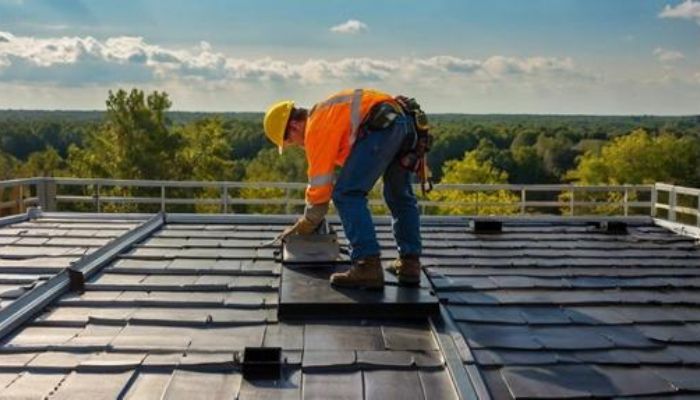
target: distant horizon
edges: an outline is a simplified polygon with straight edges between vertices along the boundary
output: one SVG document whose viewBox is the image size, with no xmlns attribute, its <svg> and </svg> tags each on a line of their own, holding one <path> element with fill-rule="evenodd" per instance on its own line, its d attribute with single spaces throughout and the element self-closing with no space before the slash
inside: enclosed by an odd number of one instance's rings
<svg viewBox="0 0 700 400">
<path fill-rule="evenodd" d="M 641 117 L 662 118 L 666 117 L 675 118 L 691 118 L 700 117 L 700 111 L 696 114 L 596 114 L 566 113 L 522 113 L 492 112 L 479 113 L 457 112 L 432 112 L 428 111 L 428 115 L 450 115 L 473 116 L 517 116 L 554 117 Z M 0 108 L 0 113 L 5 112 L 57 112 L 55 113 L 67 112 L 105 113 L 106 109 L 50 109 Z M 251 110 L 232 110 L 212 111 L 171 109 L 167 112 L 184 113 L 213 114 L 240 113 L 238 114 L 264 114 L 265 110 L 249 111 Z"/>
<path fill-rule="evenodd" d="M 308 106 L 339 90 L 354 87 L 372 87 L 392 93 L 416 96 L 426 109 L 437 113 L 531 115 L 695 115 L 700 112 L 700 0 L 497 0 L 408 2 L 399 7 L 391 0 L 326 1 L 312 3 L 285 0 L 224 2 L 217 0 L 186 1 L 133 0 L 121 2 L 74 0 L 0 0 L 0 108 L 91 110 L 104 103 L 109 89 L 137 87 L 147 91 L 164 90 L 170 94 L 176 109 L 190 112 L 225 112 L 229 110 L 263 110 L 274 101 L 292 99 Z"/>
</svg>

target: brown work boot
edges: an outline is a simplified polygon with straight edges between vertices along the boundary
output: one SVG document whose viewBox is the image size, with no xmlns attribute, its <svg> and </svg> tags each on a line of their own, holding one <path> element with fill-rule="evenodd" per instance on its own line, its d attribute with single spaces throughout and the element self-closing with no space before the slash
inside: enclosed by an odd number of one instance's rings
<svg viewBox="0 0 700 400">
<path fill-rule="evenodd" d="M 377 289 L 383 288 L 384 284 L 384 278 L 379 256 L 371 256 L 355 261 L 350 269 L 346 271 L 332 274 L 330 278 L 330 283 L 335 286 L 356 288 Z"/>
<path fill-rule="evenodd" d="M 420 283 L 421 265 L 418 255 L 404 255 L 394 260 L 390 266 L 385 269 L 397 276 L 400 284 L 411 285 L 417 285 Z"/>
</svg>

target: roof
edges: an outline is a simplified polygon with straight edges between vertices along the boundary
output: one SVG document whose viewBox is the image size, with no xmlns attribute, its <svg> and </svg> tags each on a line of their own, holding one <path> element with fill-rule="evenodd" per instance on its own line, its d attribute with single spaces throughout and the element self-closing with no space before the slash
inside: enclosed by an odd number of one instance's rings
<svg viewBox="0 0 700 400">
<path fill-rule="evenodd" d="M 535 222 L 505 224 L 502 233 L 493 235 L 474 235 L 458 226 L 424 234 L 428 247 L 425 261 L 438 294 L 461 333 L 470 351 L 464 363 L 477 366 L 493 398 L 559 398 L 651 396 L 700 393 L 700 290 L 700 250 L 694 239 L 674 234 L 649 222 L 629 226 L 627 234 L 611 235 L 585 223 Z"/>
<path fill-rule="evenodd" d="M 700 365 L 700 249 L 695 240 L 656 226 L 650 218 L 625 219 L 628 233 L 609 234 L 583 219 L 505 220 L 501 233 L 477 234 L 468 227 L 468 218 L 425 218 L 423 222 L 424 263 L 432 285 L 442 304 L 442 316 L 431 320 L 355 319 L 336 316 L 300 321 L 279 321 L 277 311 L 281 267 L 274 249 L 259 248 L 260 242 L 272 239 L 290 219 L 286 217 L 168 215 L 168 222 L 133 246 L 127 247 L 85 283 L 85 293 L 65 293 L 0 343 L 0 398 L 24 397 L 75 398 L 290 398 L 324 398 L 371 399 L 542 398 L 699 396 Z M 89 252 L 91 241 L 118 226 L 121 233 L 146 219 L 56 213 L 0 228 L 0 240 L 16 243 L 30 231 L 43 231 L 48 240 L 35 245 L 18 267 L 16 257 L 0 249 L 0 272 L 31 276 L 40 271 L 44 279 L 76 260 L 73 250 L 47 257 L 48 244 L 69 230 Z M 241 353 L 245 347 L 281 347 L 285 361 L 282 380 L 248 380 L 241 375 Z M 396 256 L 390 225 L 386 219 L 377 219 L 377 231 L 386 261 Z M 332 224 L 343 240 L 342 226 L 335 220 Z"/>
<path fill-rule="evenodd" d="M 330 390 L 340 398 L 355 399 L 418 398 L 458 398 L 432 326 L 428 320 L 409 321 L 344 319 L 340 318 L 285 322 L 278 320 L 276 311 L 281 267 L 272 249 L 259 249 L 260 241 L 272 239 L 285 225 L 263 221 L 258 223 L 168 223 L 149 237 L 122 253 L 86 282 L 84 293 L 67 293 L 2 341 L 0 348 L 0 398 L 95 399 L 100 398 L 169 398 L 312 399 L 327 398 Z M 281 347 L 284 359 L 283 380 L 244 380 L 240 369 L 241 353 L 247 347 Z M 12 225 L 16 232 L 31 227 L 61 229 L 76 221 L 56 216 Z M 36 261 L 43 260 L 44 248 L 35 248 Z M 101 227 L 106 229 L 113 225 L 100 221 Z M 1 259 L 0 270 L 4 270 L 7 260 Z"/>
<path fill-rule="evenodd" d="M 4 308 L 17 298 L 43 281 L 67 267 L 73 262 L 103 246 L 117 237 L 136 227 L 142 220 L 124 220 L 100 217 L 96 218 L 62 220 L 46 219 L 0 226 L 0 308 Z"/>
</svg>

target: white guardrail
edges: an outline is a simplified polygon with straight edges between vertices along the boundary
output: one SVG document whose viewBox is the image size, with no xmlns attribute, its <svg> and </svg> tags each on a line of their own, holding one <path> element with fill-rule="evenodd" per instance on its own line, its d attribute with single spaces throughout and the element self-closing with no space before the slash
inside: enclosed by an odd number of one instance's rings
<svg viewBox="0 0 700 400">
<path fill-rule="evenodd" d="M 246 208 L 260 212 L 260 207 L 267 207 L 263 212 L 296 213 L 304 204 L 303 193 L 306 183 L 263 182 L 179 181 L 59 178 L 29 178 L 0 181 L 0 214 L 6 215 L 24 211 L 28 206 L 38 206 L 47 211 L 61 210 L 102 212 L 121 211 L 128 205 L 135 212 L 140 207 L 153 211 L 177 211 L 183 207 L 200 207 L 193 211 L 222 213 L 246 212 Z M 540 185 L 496 184 L 437 184 L 431 196 L 419 198 L 419 203 L 425 214 L 498 215 L 539 215 L 543 214 L 567 216 L 603 215 L 614 216 L 645 215 L 700 227 L 700 189 L 695 189 L 658 183 L 653 185 L 609 185 L 581 186 L 568 184 Z M 371 206 L 382 206 L 384 202 L 380 199 L 381 187 L 377 187 L 370 199 Z"/>
</svg>

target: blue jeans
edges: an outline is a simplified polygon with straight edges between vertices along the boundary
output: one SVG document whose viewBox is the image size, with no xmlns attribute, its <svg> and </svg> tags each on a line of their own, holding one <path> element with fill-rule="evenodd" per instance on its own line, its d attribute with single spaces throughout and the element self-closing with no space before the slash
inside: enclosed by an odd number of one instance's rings
<svg viewBox="0 0 700 400">
<path fill-rule="evenodd" d="M 413 140 L 415 133 L 412 123 L 407 117 L 399 116 L 388 129 L 373 131 L 367 131 L 364 136 L 355 143 L 340 173 L 333 191 L 333 201 L 342 222 L 346 236 L 352 247 L 351 260 L 355 260 L 381 254 L 368 204 L 367 195 L 379 178 L 383 176 L 384 184 L 383 196 L 391 212 L 393 232 L 401 255 L 420 255 L 421 249 L 419 207 L 411 186 L 412 173 L 400 166 L 397 157 L 405 140 Z"/>
</svg>

